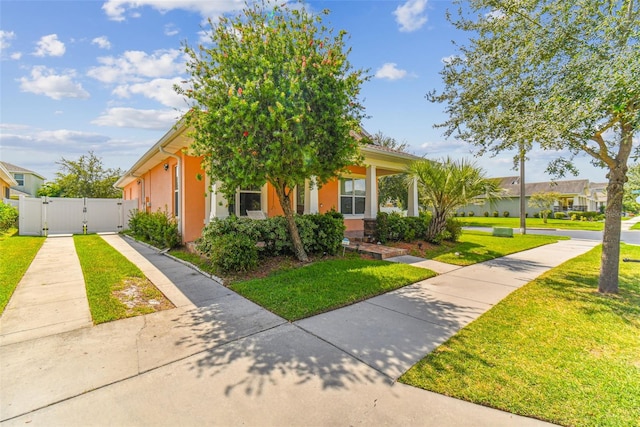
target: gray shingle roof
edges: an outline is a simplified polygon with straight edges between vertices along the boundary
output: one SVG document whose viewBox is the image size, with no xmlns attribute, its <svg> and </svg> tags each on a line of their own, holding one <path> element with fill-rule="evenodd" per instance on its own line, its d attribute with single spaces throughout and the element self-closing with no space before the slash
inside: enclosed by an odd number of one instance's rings
<svg viewBox="0 0 640 427">
<path fill-rule="evenodd" d="M 525 182 L 525 196 L 530 196 L 534 193 L 541 192 L 557 192 L 564 195 L 584 194 L 584 190 L 589 187 L 589 181 L 585 179 L 581 179 L 579 180 L 554 181 L 529 183 Z M 518 176 L 496 178 L 499 182 L 499 187 L 505 190 L 505 197 L 520 197 L 520 181 Z"/>
</svg>

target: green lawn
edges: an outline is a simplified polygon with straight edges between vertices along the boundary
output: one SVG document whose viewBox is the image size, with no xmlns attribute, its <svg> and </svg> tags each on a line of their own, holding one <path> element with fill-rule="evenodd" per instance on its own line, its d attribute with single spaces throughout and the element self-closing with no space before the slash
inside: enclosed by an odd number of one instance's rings
<svg viewBox="0 0 640 427">
<path fill-rule="evenodd" d="M 94 323 L 97 324 L 157 311 L 147 306 L 136 306 L 130 309 L 113 294 L 135 284 L 139 285 L 142 290 L 144 299 L 155 299 L 160 302 L 165 299 L 164 295 L 152 285 L 138 268 L 125 257 L 112 247 L 98 235 L 75 235 L 73 238 L 84 276 L 90 310 Z"/>
<path fill-rule="evenodd" d="M 17 230 L 13 229 L 3 235 L 0 235 L 0 314 L 2 313 L 15 289 L 21 279 L 30 265 L 45 239 L 44 237 L 16 236 Z"/>
<path fill-rule="evenodd" d="M 640 222 L 637 222 L 637 223 L 633 225 L 630 229 L 633 230 L 640 230 Z"/>
<path fill-rule="evenodd" d="M 526 226 L 532 228 L 583 230 L 602 231 L 604 228 L 604 222 L 590 221 L 578 221 L 564 220 L 548 219 L 546 225 L 541 218 L 526 218 Z M 502 217 L 456 217 L 464 226 L 483 227 L 501 227 L 520 228 L 520 219 L 516 217 L 514 218 L 510 217 L 506 218 Z"/>
<path fill-rule="evenodd" d="M 620 263 L 620 295 L 606 296 L 596 293 L 601 252 L 599 247 L 552 270 L 515 292 L 438 348 L 401 377 L 401 382 L 458 398 L 563 425 L 580 426 L 640 426 L 640 279 L 640 263 Z M 640 259 L 640 246 L 622 245 L 622 257 Z"/>
<path fill-rule="evenodd" d="M 491 233 L 465 230 L 460 237 L 459 241 L 455 243 L 446 242 L 442 245 L 420 250 L 413 249 L 409 252 L 413 255 L 451 264 L 465 266 L 492 259 L 544 245 L 567 239 L 567 237 L 529 234 L 525 235 L 514 234 L 514 237 L 494 237 Z"/>
<path fill-rule="evenodd" d="M 433 271 L 407 265 L 382 261 L 377 261 L 348 257 L 349 258 L 320 261 L 300 268 L 281 270 L 273 273 L 265 278 L 235 283 L 229 287 L 235 291 L 287 320 L 293 321 L 344 306 L 435 276 Z"/>
</svg>

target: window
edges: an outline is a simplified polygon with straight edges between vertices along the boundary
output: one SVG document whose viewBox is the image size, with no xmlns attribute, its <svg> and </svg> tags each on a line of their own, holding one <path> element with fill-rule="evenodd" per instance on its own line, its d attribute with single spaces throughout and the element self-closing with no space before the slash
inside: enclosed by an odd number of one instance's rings
<svg viewBox="0 0 640 427">
<path fill-rule="evenodd" d="M 24 186 L 24 174 L 22 173 L 15 173 L 14 176 L 14 178 L 17 182 L 18 186 Z"/>
<path fill-rule="evenodd" d="M 262 210 L 261 199 L 261 190 L 258 186 L 253 188 L 245 189 L 241 189 L 237 192 L 233 203 L 229 203 L 229 214 L 239 216 L 247 216 L 247 210 Z"/>
<path fill-rule="evenodd" d="M 340 211 L 342 214 L 349 215 L 353 214 L 358 215 L 364 214 L 365 210 L 365 198 L 366 192 L 365 179 L 355 179 L 349 178 L 347 179 L 340 179 Z"/>
<path fill-rule="evenodd" d="M 180 203 L 179 194 L 179 170 L 177 165 L 175 166 L 174 167 L 174 216 L 178 217 L 179 215 L 179 207 Z"/>
</svg>

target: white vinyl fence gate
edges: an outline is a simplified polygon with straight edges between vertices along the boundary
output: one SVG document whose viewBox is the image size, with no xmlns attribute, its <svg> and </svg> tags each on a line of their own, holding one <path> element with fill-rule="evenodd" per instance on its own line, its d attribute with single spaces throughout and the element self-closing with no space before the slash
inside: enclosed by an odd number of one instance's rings
<svg viewBox="0 0 640 427">
<path fill-rule="evenodd" d="M 43 236 L 61 234 L 75 234 L 109 232 L 118 232 L 128 229 L 128 223 L 131 211 L 137 208 L 137 200 L 82 198 L 66 198 L 44 197 L 38 198 L 20 197 L 18 206 L 19 214 L 19 235 Z"/>
</svg>

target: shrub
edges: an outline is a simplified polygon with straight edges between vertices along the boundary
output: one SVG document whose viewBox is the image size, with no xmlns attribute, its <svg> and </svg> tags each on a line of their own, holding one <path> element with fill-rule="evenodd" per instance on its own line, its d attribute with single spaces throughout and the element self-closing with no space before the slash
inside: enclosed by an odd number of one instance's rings
<svg viewBox="0 0 640 427">
<path fill-rule="evenodd" d="M 469 211 L 468 213 L 468 217 L 473 217 L 475 215 L 473 211 Z"/>
<path fill-rule="evenodd" d="M 462 224 L 454 218 L 448 218 L 446 224 L 446 229 L 449 234 L 450 235 L 448 239 L 444 239 L 454 242 L 458 242 L 459 238 L 462 233 Z"/>
<path fill-rule="evenodd" d="M 213 239 L 209 256 L 213 265 L 222 272 L 228 273 L 234 271 L 246 271 L 256 268 L 258 261 L 258 250 L 256 244 L 248 235 L 240 234 L 224 234 Z"/>
<path fill-rule="evenodd" d="M 418 217 L 404 217 L 397 213 L 393 213 L 389 214 L 384 212 L 380 212 L 377 217 L 376 224 L 376 233 L 375 237 L 379 242 L 384 243 L 391 241 L 412 241 L 425 235 L 431 219 L 430 213 L 421 211 Z"/>
<path fill-rule="evenodd" d="M 510 214 L 509 211 L 505 211 L 504 210 L 503 215 L 506 219 L 507 216 L 508 218 Z"/>
<path fill-rule="evenodd" d="M 487 211 L 485 211 L 483 215 L 485 216 L 483 217 L 489 217 L 489 212 Z"/>
<path fill-rule="evenodd" d="M 4 233 L 9 229 L 15 226 L 17 222 L 19 216 L 18 211 L 14 206 L 0 202 L 0 233 Z"/>
<path fill-rule="evenodd" d="M 563 212 L 555 212 L 554 214 L 554 218 L 557 219 L 565 219 L 566 217 L 565 213 Z"/>
<path fill-rule="evenodd" d="M 265 220 L 254 220 L 244 217 L 239 218 L 232 216 L 224 219 L 213 219 L 204 229 L 202 235 L 196 242 L 196 249 L 206 256 L 211 257 L 217 243 L 222 236 L 231 235 L 242 235 L 248 237 L 255 247 L 260 241 L 264 243 L 263 248 L 257 251 L 266 256 L 275 256 L 289 254 L 293 254 L 293 250 L 285 216 L 272 217 Z M 340 250 L 345 228 L 342 214 L 332 211 L 324 214 L 304 215 L 296 215 L 295 219 L 304 249 L 307 253 L 336 254 Z"/>
<path fill-rule="evenodd" d="M 534 213 L 533 217 L 536 218 L 540 218 L 540 216 L 539 212 L 535 212 L 537 213 Z"/>
<path fill-rule="evenodd" d="M 129 231 L 136 237 L 154 246 L 161 248 L 172 248 L 178 246 L 181 241 L 177 222 L 174 217 L 166 211 L 163 212 L 159 210 L 154 213 L 150 213 L 133 210 L 129 222 Z"/>
<path fill-rule="evenodd" d="M 498 211 L 494 211 L 493 213 L 493 217 L 499 217 L 499 215 Z"/>
<path fill-rule="evenodd" d="M 460 212 L 460 217 L 465 217 L 465 212 Z"/>
</svg>

